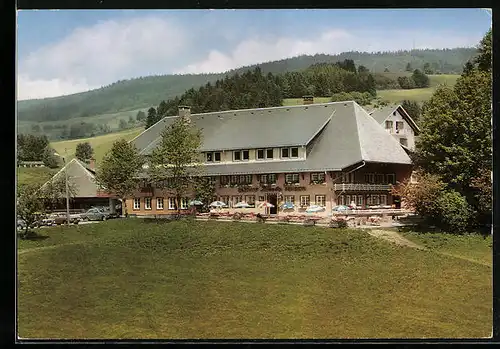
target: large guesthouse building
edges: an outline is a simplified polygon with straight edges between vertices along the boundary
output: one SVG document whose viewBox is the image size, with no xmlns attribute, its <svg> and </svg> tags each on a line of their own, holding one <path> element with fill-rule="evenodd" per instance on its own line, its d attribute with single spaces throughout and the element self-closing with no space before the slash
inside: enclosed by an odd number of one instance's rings
<svg viewBox="0 0 500 349">
<path fill-rule="evenodd" d="M 191 115 L 188 107 L 180 107 L 178 116 L 166 117 L 130 141 L 144 156 L 150 154 L 160 140 L 160 132 L 179 117 L 189 118 L 190 124 L 202 130 L 203 139 L 200 151 L 204 165 L 203 173 L 216 188 L 216 196 L 212 199 L 226 203 L 230 209 L 238 202 L 244 201 L 253 206 L 249 211 L 264 212 L 258 208 L 260 203 L 266 201 L 274 205 L 267 213 L 281 213 L 280 205 L 286 202 L 293 203 L 295 207 L 284 212 L 301 212 L 311 205 L 323 206 L 328 214 L 335 205 L 355 203 L 359 207 L 381 206 L 400 208 L 400 199 L 391 195 L 391 188 L 411 176 L 412 164 L 408 154 L 414 143 L 413 137 L 418 131 L 414 122 L 398 107 L 393 111 L 383 110 L 389 115 L 374 117 L 352 101 L 206 113 Z M 145 179 L 136 193 L 126 201 L 132 215 L 155 215 L 170 214 L 175 208 L 175 198 L 165 189 L 157 188 Z M 399 130 L 404 129 L 407 140 L 405 144 L 388 129 L 387 119 L 393 117 Z M 188 203 L 193 197 L 182 199 L 181 209 L 188 209 Z"/>
</svg>

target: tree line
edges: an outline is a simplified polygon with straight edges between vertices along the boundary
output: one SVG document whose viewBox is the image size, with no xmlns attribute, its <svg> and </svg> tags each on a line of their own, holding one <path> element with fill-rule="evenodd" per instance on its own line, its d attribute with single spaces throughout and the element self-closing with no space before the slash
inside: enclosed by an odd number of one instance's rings
<svg viewBox="0 0 500 349">
<path fill-rule="evenodd" d="M 180 96 L 160 103 L 157 108 L 151 107 L 148 111 L 146 119 L 146 129 L 166 116 L 172 116 L 177 115 L 179 105 L 189 105 L 193 113 L 201 113 L 217 111 L 281 106 L 284 98 L 297 98 L 305 95 L 328 96 L 341 92 L 353 92 L 368 93 L 372 96 L 376 96 L 375 80 L 366 67 L 361 66 L 357 68 L 352 60 L 346 60 L 331 64 L 316 64 L 311 66 L 303 72 L 290 72 L 275 75 L 271 73 L 263 74 L 259 66 L 240 75 L 237 73 L 232 76 L 227 75 L 222 79 L 217 80 L 213 83 L 208 83 L 196 90 L 193 87 Z"/>
</svg>

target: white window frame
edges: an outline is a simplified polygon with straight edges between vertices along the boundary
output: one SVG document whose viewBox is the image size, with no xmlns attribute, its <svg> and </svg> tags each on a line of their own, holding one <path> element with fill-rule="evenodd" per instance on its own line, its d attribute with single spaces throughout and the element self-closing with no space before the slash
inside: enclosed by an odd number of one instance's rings
<svg viewBox="0 0 500 349">
<path fill-rule="evenodd" d="M 290 148 L 281 148 L 280 151 L 280 156 L 282 159 L 286 159 L 290 158 Z M 286 150 L 288 152 L 287 156 L 283 156 L 283 151 Z"/>
<path fill-rule="evenodd" d="M 188 209 L 189 207 L 189 198 L 184 197 L 182 198 L 181 199 L 181 209 Z"/>
<path fill-rule="evenodd" d="M 346 201 L 345 205 L 351 205 L 351 196 L 352 195 L 349 194 L 345 195 L 345 203 Z"/>
<path fill-rule="evenodd" d="M 248 149 L 245 149 L 241 150 L 233 151 L 233 161 L 236 162 L 245 161 L 249 161 L 250 155 L 249 156 L 250 152 Z M 248 158 L 246 159 L 244 159 L 244 152 L 248 152 Z M 239 154 L 240 158 L 238 161 L 236 158 L 235 154 Z"/>
<path fill-rule="evenodd" d="M 168 200 L 168 209 L 170 210 L 174 210 L 176 209 L 175 204 L 175 198 L 173 197 L 169 197 Z"/>
<path fill-rule="evenodd" d="M 152 198 L 150 197 L 145 197 L 145 210 L 151 210 L 152 208 L 151 201 L 152 203 Z"/>
<path fill-rule="evenodd" d="M 157 197 L 156 200 L 156 209 L 159 210 L 163 210 L 164 208 L 164 198 L 162 197 Z"/>
<path fill-rule="evenodd" d="M 391 120 L 386 120 L 385 123 L 385 128 L 388 130 L 392 130 L 393 128 L 393 121 Z"/>
<path fill-rule="evenodd" d="M 289 153 L 290 158 L 294 158 L 294 159 L 299 157 L 299 148 L 297 147 L 291 147 Z M 292 154 L 292 150 L 294 149 L 297 149 L 297 156 L 293 156 Z"/>
<path fill-rule="evenodd" d="M 213 152 L 213 162 L 221 162 L 222 158 L 221 152 L 219 151 L 217 152 Z M 216 160 L 216 154 L 218 154 L 219 158 L 219 160 Z"/>
<path fill-rule="evenodd" d="M 310 205 L 310 195 L 301 195 L 299 201 L 300 199 L 300 206 L 302 207 L 306 207 Z"/>
<path fill-rule="evenodd" d="M 338 202 L 337 205 L 345 205 L 345 199 L 344 195 L 340 195 L 338 198 Z"/>
<path fill-rule="evenodd" d="M 206 153 L 205 154 L 205 158 L 206 162 L 214 162 L 214 159 L 213 152 L 208 152 Z"/>
<path fill-rule="evenodd" d="M 268 159 L 273 159 L 274 157 L 274 149 L 272 148 L 267 148 L 269 149 L 265 149 L 265 158 Z M 272 155 L 270 158 L 268 155 L 268 151 L 271 151 Z"/>
<path fill-rule="evenodd" d="M 288 184 L 293 184 L 300 183 L 300 177 L 299 173 L 289 173 L 285 174 L 285 183 Z M 291 178 L 291 181 L 288 180 L 288 178 Z"/>
<path fill-rule="evenodd" d="M 256 159 L 258 160 L 262 160 L 266 159 L 266 149 L 257 149 L 256 152 Z M 264 156 L 260 157 L 259 156 L 259 151 L 262 151 L 262 155 Z"/>
<path fill-rule="evenodd" d="M 284 198 L 286 199 L 283 201 L 288 202 L 294 204 L 295 204 L 295 195 L 286 195 Z"/>
<path fill-rule="evenodd" d="M 326 205 L 326 196 L 324 195 L 316 195 L 315 198 L 315 204 L 319 206 L 325 207 Z"/>
<path fill-rule="evenodd" d="M 233 162 L 237 162 L 242 161 L 242 153 L 239 149 L 238 151 L 233 151 Z M 239 156 L 239 159 L 236 159 L 236 154 L 240 155 Z"/>
<path fill-rule="evenodd" d="M 133 206 L 133 210 L 140 210 L 140 198 L 134 198 Z"/>
<path fill-rule="evenodd" d="M 206 162 L 211 162 L 209 163 L 216 162 L 221 162 L 221 152 L 219 151 L 215 152 L 208 152 L 204 154 L 206 154 L 205 157 Z M 208 156 L 210 153 L 212 160 L 208 160 Z M 216 154 L 220 155 L 219 156 L 219 160 L 216 160 Z"/>
<path fill-rule="evenodd" d="M 361 206 L 359 207 L 363 206 L 363 195 L 357 195 L 357 203 L 356 201 L 357 206 Z"/>
<path fill-rule="evenodd" d="M 396 129 L 397 131 L 405 129 L 404 128 L 404 122 L 402 121 L 396 121 Z M 398 126 L 399 124 L 399 128 Z"/>
</svg>

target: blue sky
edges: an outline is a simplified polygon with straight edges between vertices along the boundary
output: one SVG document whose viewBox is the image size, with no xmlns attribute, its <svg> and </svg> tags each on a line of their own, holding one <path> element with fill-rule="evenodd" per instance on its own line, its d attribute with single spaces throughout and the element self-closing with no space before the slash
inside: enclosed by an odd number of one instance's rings
<svg viewBox="0 0 500 349">
<path fill-rule="evenodd" d="M 241 66 L 305 54 L 326 53 L 333 54 L 351 50 L 366 51 L 409 49 L 415 43 L 416 48 L 450 48 L 476 45 L 491 25 L 491 15 L 483 9 L 450 9 L 378 10 L 188 10 L 144 11 L 140 10 L 76 11 L 18 11 L 18 99 L 49 97 L 79 92 L 109 84 L 117 80 L 155 74 L 221 72 Z"/>
</svg>

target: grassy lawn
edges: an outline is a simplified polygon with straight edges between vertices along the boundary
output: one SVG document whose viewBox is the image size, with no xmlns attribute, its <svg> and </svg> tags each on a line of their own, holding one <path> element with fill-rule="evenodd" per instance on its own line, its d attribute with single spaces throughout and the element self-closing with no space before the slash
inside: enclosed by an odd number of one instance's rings
<svg viewBox="0 0 500 349">
<path fill-rule="evenodd" d="M 99 162 L 107 152 L 111 149 L 113 142 L 121 138 L 128 140 L 132 139 L 144 130 L 143 126 L 123 131 L 89 138 L 61 141 L 51 143 L 51 145 L 56 151 L 62 155 L 65 155 L 65 148 L 67 148 L 68 159 L 72 159 L 75 154 L 77 143 L 89 142 L 93 148 L 96 161 Z"/>
<path fill-rule="evenodd" d="M 35 167 L 31 168 L 27 167 L 17 167 L 17 182 L 18 186 L 28 184 L 35 184 L 39 186 L 43 185 L 47 181 L 60 169 L 52 169 L 45 167 Z"/>
<path fill-rule="evenodd" d="M 425 251 L 396 246 L 360 231 L 307 227 L 218 222 L 161 222 L 127 219 L 87 225 L 43 229 L 44 240 L 19 242 L 19 304 L 18 313 L 19 335 L 24 338 L 332 338 L 431 337 L 485 337 L 491 334 L 492 310 L 492 266 L 483 256 L 491 250 L 487 240 L 474 240 L 465 251 L 453 236 L 445 241 L 454 251 L 487 262 L 482 264 L 438 253 L 432 249 Z M 419 235 L 421 245 L 434 239 Z"/>
</svg>

